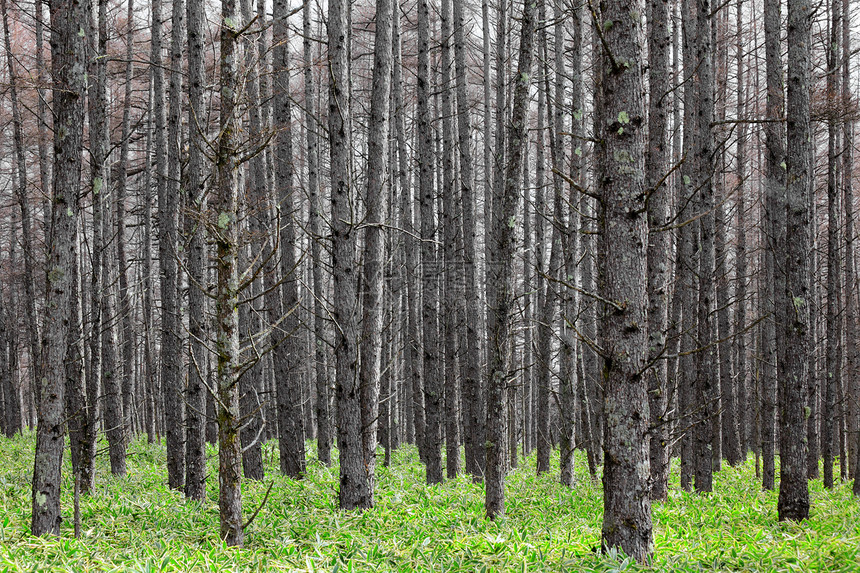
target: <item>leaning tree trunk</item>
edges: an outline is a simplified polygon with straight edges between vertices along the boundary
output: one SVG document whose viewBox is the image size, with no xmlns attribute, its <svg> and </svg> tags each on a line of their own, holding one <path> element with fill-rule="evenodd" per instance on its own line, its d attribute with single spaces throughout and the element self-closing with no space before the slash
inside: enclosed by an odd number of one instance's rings
<svg viewBox="0 0 860 573">
<path fill-rule="evenodd" d="M 784 307 L 783 341 L 785 360 L 780 379 L 780 485 L 778 507 L 780 521 L 806 519 L 809 515 L 809 496 L 806 475 L 806 407 L 811 331 L 811 304 L 808 266 L 812 244 L 809 198 L 812 169 L 809 159 L 812 144 L 810 110 L 811 23 L 809 17 L 812 6 L 809 0 L 788 0 L 788 7 L 787 146 L 786 235 L 791 238 L 785 242 L 785 289 L 778 303 Z"/>
<path fill-rule="evenodd" d="M 77 32 L 86 27 L 87 16 L 84 4 L 66 0 L 57 0 L 51 3 L 52 35 L 52 57 L 55 171 L 52 201 L 52 225 L 48 242 L 46 310 L 42 351 L 43 364 L 38 405 L 38 420 L 32 488 L 32 514 L 31 531 L 34 535 L 59 534 L 61 521 L 60 506 L 61 471 L 64 442 L 65 357 L 73 270 L 79 205 L 76 191 L 79 187 L 83 138 L 83 95 L 86 81 L 85 40 Z"/>
<path fill-rule="evenodd" d="M 600 31 L 604 45 L 599 64 L 602 78 L 598 100 L 600 116 L 597 152 L 597 192 L 602 200 L 601 249 L 598 260 L 603 281 L 600 295 L 606 301 L 607 309 L 602 321 L 600 346 L 604 355 L 605 418 L 604 511 L 602 542 L 604 549 L 617 548 L 641 562 L 647 561 L 653 551 L 649 474 L 647 379 L 642 376 L 647 358 L 647 270 L 646 266 L 647 228 L 645 197 L 645 134 L 643 128 L 645 117 L 641 67 L 626 63 L 642 61 L 644 41 L 641 19 L 629 17 L 631 8 L 644 13 L 644 1 L 608 0 L 603 4 L 601 18 L 614 24 Z"/>
</svg>

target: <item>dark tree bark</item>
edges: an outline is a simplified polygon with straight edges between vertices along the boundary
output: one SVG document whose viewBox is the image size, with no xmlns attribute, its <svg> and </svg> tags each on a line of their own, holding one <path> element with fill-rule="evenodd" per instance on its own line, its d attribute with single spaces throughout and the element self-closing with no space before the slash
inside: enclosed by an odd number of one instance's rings
<svg viewBox="0 0 860 573">
<path fill-rule="evenodd" d="M 390 0 L 376 0 L 373 77 L 372 83 L 370 128 L 368 136 L 367 191 L 365 203 L 364 277 L 364 312 L 362 327 L 361 365 L 359 375 L 361 410 L 362 441 L 367 492 L 367 506 L 372 508 L 374 491 L 380 382 L 382 367 L 383 306 L 385 249 L 383 225 L 387 209 L 387 193 L 385 182 L 387 176 L 390 88 L 392 65 L 392 34 L 391 30 L 392 4 Z"/>
<path fill-rule="evenodd" d="M 332 316 L 337 326 L 335 343 L 338 446 L 340 457 L 340 479 L 339 502 L 341 509 L 369 508 L 372 502 L 364 464 L 361 430 L 360 397 L 357 358 L 358 331 L 356 321 L 357 282 L 354 256 L 356 245 L 356 234 L 351 197 L 352 180 L 350 164 L 350 110 L 348 106 L 348 49 L 347 40 L 350 5 L 342 0 L 329 1 L 328 20 L 328 38 L 330 78 L 329 95 L 329 121 L 333 250 L 332 263 L 334 278 L 334 302 Z"/>
<path fill-rule="evenodd" d="M 712 127 L 714 102 L 711 30 L 711 3 L 707 0 L 696 0 L 693 8 L 695 17 L 689 28 L 694 34 L 689 45 L 693 49 L 692 87 L 688 86 L 695 94 L 692 130 L 690 134 L 692 155 L 691 182 L 698 196 L 698 236 L 699 246 L 697 324 L 697 343 L 700 349 L 696 354 L 696 366 L 693 396 L 697 409 L 693 434 L 695 488 L 697 492 L 712 492 L 712 480 L 715 440 L 719 440 L 719 395 L 715 356 L 714 294 L 715 246 L 714 188 L 713 141 Z"/>
<path fill-rule="evenodd" d="M 647 6 L 649 70 L 648 144 L 647 142 L 645 185 L 650 196 L 647 204 L 649 229 L 648 244 L 648 339 L 649 361 L 653 363 L 648 372 L 648 385 L 650 420 L 650 454 L 652 483 L 651 500 L 665 500 L 668 494 L 669 454 L 666 413 L 668 408 L 667 365 L 664 357 L 668 316 L 670 269 L 670 233 L 664 229 L 669 222 L 669 188 L 665 180 L 669 169 L 669 126 L 668 121 L 670 96 L 669 51 L 670 46 L 668 2 L 664 0 L 648 0 Z"/>
<path fill-rule="evenodd" d="M 645 198 L 645 108 L 641 67 L 626 63 L 642 61 L 645 38 L 641 20 L 629 17 L 631 8 L 644 13 L 644 3 L 609 0 L 603 4 L 600 19 L 614 24 L 595 30 L 603 45 L 600 61 L 601 84 L 596 107 L 600 114 L 597 151 L 597 192 L 601 198 L 601 247 L 598 259 L 602 281 L 600 294 L 608 306 L 602 320 L 600 345 L 604 359 L 605 414 L 604 515 L 602 542 L 604 549 L 617 548 L 641 562 L 648 560 L 653 550 L 649 476 L 648 427 L 648 381 L 642 374 L 647 358 L 647 283 L 646 252 L 648 243 Z"/>
<path fill-rule="evenodd" d="M 311 13 L 312 3 L 305 3 L 303 9 L 303 75 L 304 83 L 306 130 L 306 154 L 308 165 L 308 192 L 310 200 L 309 213 L 309 231 L 311 235 L 311 258 L 313 266 L 312 275 L 314 294 L 314 334 L 316 406 L 317 436 L 317 454 L 320 461 L 328 466 L 331 462 L 331 443 L 330 398 L 327 369 L 327 356 L 324 310 L 323 306 L 324 290 L 322 271 L 322 250 L 320 244 L 320 231 L 321 205 L 319 197 L 318 137 L 315 110 L 315 92 L 313 80 Z"/>
<path fill-rule="evenodd" d="M 218 412 L 219 440 L 219 497 L 220 537 L 230 546 L 241 546 L 245 540 L 242 522 L 240 420 L 238 378 L 239 356 L 238 296 L 239 290 L 238 255 L 239 230 L 238 209 L 238 117 L 236 113 L 240 89 L 239 54 L 239 39 L 243 24 L 237 0 L 222 0 L 220 34 L 220 92 L 221 102 L 219 122 L 220 133 L 217 144 L 218 190 L 215 206 L 216 220 L 210 231 L 216 246 L 217 292 L 215 300 L 215 349 L 217 357 Z"/>
<path fill-rule="evenodd" d="M 463 294 L 459 277 L 462 273 L 461 250 L 463 228 L 459 217 L 457 181 L 454 165 L 455 159 L 454 110 L 452 79 L 451 75 L 454 65 L 452 51 L 451 0 L 442 0 L 441 15 L 441 76 L 443 140 L 442 167 L 443 182 L 442 193 L 442 215 L 444 266 L 444 302 L 442 309 L 442 326 L 445 361 L 444 388 L 446 463 L 446 474 L 449 479 L 456 478 L 460 468 L 460 374 L 457 338 L 459 316 L 462 312 Z"/>
<path fill-rule="evenodd" d="M 504 396 L 509 376 L 510 360 L 511 315 L 514 293 L 512 278 L 517 206 L 523 154 L 527 143 L 526 120 L 529 100 L 528 95 L 532 65 L 539 2 L 524 2 L 522 15 L 520 43 L 511 119 L 507 129 L 509 148 L 501 192 L 493 198 L 491 244 L 488 249 L 487 267 L 489 280 L 487 287 L 488 315 L 488 366 L 486 468 L 486 482 L 485 503 L 487 515 L 491 519 L 504 515 L 504 416 Z"/>
<path fill-rule="evenodd" d="M 18 83 L 9 30 L 7 1 L 2 1 L 2 12 L 9 87 L 9 94 L 12 111 L 13 135 L 17 181 L 14 191 L 15 196 L 21 211 L 21 233 L 24 263 L 24 286 L 28 349 L 30 357 L 29 385 L 33 387 L 41 377 L 40 373 L 39 334 L 36 310 L 36 295 L 34 277 L 35 253 L 33 249 L 33 242 L 31 226 L 32 218 L 27 188 L 28 182 L 22 120 L 18 98 Z"/>
<path fill-rule="evenodd" d="M 477 232 L 476 228 L 469 112 L 466 84 L 467 78 L 464 3 L 454 0 L 453 5 L 457 103 L 457 124 L 460 166 L 460 191 L 463 215 L 463 259 L 465 276 L 464 289 L 466 300 L 466 318 L 460 342 L 460 359 L 464 362 L 462 387 L 464 415 L 465 469 L 475 479 L 482 479 L 484 463 L 484 421 L 481 385 L 479 334 L 480 304 L 476 274 L 476 250 Z"/>
<path fill-rule="evenodd" d="M 276 172 L 275 181 L 280 219 L 280 263 L 282 308 L 273 295 L 267 303 L 270 310 L 269 320 L 273 325 L 283 318 L 280 335 L 287 338 L 275 347 L 273 355 L 278 413 L 280 468 L 282 473 L 294 478 L 303 476 L 305 469 L 304 430 L 302 421 L 301 358 L 305 351 L 302 347 L 303 339 L 299 334 L 300 323 L 298 286 L 299 280 L 296 254 L 297 232 L 299 213 L 293 182 L 292 114 L 289 89 L 288 30 L 287 16 L 290 7 L 282 0 L 277 0 L 274 5 L 274 27 L 273 34 L 274 56 L 274 124 L 278 134 L 276 142 Z"/>
<path fill-rule="evenodd" d="M 737 37 L 736 41 L 737 75 L 737 118 L 741 122 L 737 127 L 736 168 L 738 183 L 735 193 L 737 212 L 735 254 L 736 266 L 735 289 L 736 295 L 735 324 L 739 332 L 734 340 L 735 352 L 735 367 L 737 395 L 737 411 L 741 461 L 745 460 L 748 449 L 749 407 L 750 402 L 747 390 L 747 352 L 746 319 L 748 272 L 746 244 L 746 230 L 747 204 L 746 200 L 747 156 L 747 125 L 743 123 L 746 119 L 746 95 L 744 55 L 744 39 L 743 0 L 738 0 L 736 5 L 737 9 Z"/>
<path fill-rule="evenodd" d="M 418 0 L 418 47 L 417 96 L 418 118 L 417 129 L 419 164 L 419 184 L 422 291 L 421 299 L 424 401 L 425 410 L 424 459 L 427 469 L 427 483 L 442 483 L 441 452 L 441 405 L 443 390 L 439 367 L 441 363 L 437 333 L 438 313 L 438 289 L 437 276 L 439 271 L 435 245 L 436 229 L 435 214 L 436 191 L 433 179 L 433 144 L 429 103 L 432 90 L 430 83 L 429 41 L 430 37 L 429 5 L 427 0 Z"/>
<path fill-rule="evenodd" d="M 780 377 L 780 485 L 778 507 L 779 521 L 807 519 L 809 513 L 809 496 L 806 475 L 806 405 L 811 332 L 810 319 L 809 251 L 812 247 L 809 205 L 810 181 L 813 169 L 810 163 L 811 135 L 810 104 L 811 16 L 812 4 L 807 0 L 788 0 L 788 40 L 787 149 L 786 233 L 791 239 L 785 242 L 785 289 L 781 301 L 786 319 L 783 332 L 785 353 L 784 372 Z"/>
<path fill-rule="evenodd" d="M 203 0 L 186 0 L 188 56 L 188 99 L 189 151 L 187 172 L 188 204 L 185 217 L 185 232 L 189 243 L 187 265 L 190 285 L 188 299 L 189 325 L 189 356 L 190 360 L 186 393 L 187 406 L 186 427 L 186 464 L 185 495 L 191 499 L 202 501 L 205 497 L 206 458 L 205 453 L 205 433 L 207 406 L 206 376 L 209 357 L 206 349 L 205 306 L 208 258 L 205 246 L 205 224 L 206 209 L 205 182 L 203 169 L 205 157 L 206 117 L 204 94 L 204 20 L 205 16 Z"/>
<path fill-rule="evenodd" d="M 768 291 L 765 295 L 765 303 L 770 316 L 765 325 L 763 335 L 764 359 L 761 404 L 761 442 L 763 465 L 762 481 L 764 489 L 774 489 L 775 468 L 774 461 L 775 440 L 776 390 L 781 353 L 777 345 L 777 332 L 782 320 L 782 311 L 776 303 L 776 296 L 784 291 L 784 277 L 779 261 L 784 260 L 785 226 L 785 194 L 786 184 L 784 163 L 785 159 L 785 133 L 781 123 L 784 109 L 784 89 L 780 42 L 780 3 L 775 0 L 765 0 L 764 7 L 767 95 L 766 119 L 770 120 L 765 126 L 766 163 L 764 188 L 765 194 L 765 214 L 767 221 L 767 252 L 765 261 Z"/>
<path fill-rule="evenodd" d="M 265 439 L 264 402 L 264 358 L 259 355 L 258 344 L 262 344 L 260 335 L 262 328 L 261 315 L 268 314 L 268 304 L 264 310 L 259 303 L 264 296 L 260 278 L 255 275 L 260 268 L 254 261 L 256 254 L 262 252 L 268 246 L 262 232 L 263 222 L 269 222 L 268 188 L 265 167 L 265 150 L 250 157 L 240 185 L 240 194 L 247 237 L 240 249 L 240 264 L 251 271 L 248 283 L 244 289 L 247 298 L 240 301 L 239 311 L 240 343 L 246 350 L 242 360 L 249 363 L 240 376 L 240 410 L 243 422 L 240 432 L 243 462 L 243 474 L 246 479 L 262 480 L 264 476 L 262 443 Z M 252 34 L 245 34 L 242 39 L 245 97 L 248 109 L 247 124 L 248 136 L 252 142 L 262 141 L 262 111 L 259 83 L 261 73 L 260 68 L 265 66 L 265 60 L 260 61 L 256 40 Z M 239 7 L 243 21 L 251 22 L 255 16 L 251 0 L 240 0 Z M 274 268 L 270 265 L 260 271 L 265 275 L 271 274 Z M 274 277 L 269 277 L 270 283 L 275 284 Z"/>
<path fill-rule="evenodd" d="M 161 292 L 161 330 L 160 383 L 164 404 L 164 423 L 167 436 L 168 484 L 173 489 L 181 489 L 184 479 L 184 462 L 183 397 L 180 393 L 180 348 L 177 295 L 176 233 L 178 205 L 178 180 L 172 184 L 169 173 L 179 173 L 179 125 L 172 124 L 173 130 L 168 134 L 168 123 L 164 108 L 165 91 L 162 52 L 162 0 L 155 0 L 152 5 L 152 56 L 154 96 L 156 185 L 158 196 L 158 219 L 160 284 Z M 170 97 L 171 102 L 179 98 L 181 83 L 180 70 L 176 69 L 171 77 L 171 94 L 175 90 L 175 97 Z M 167 152 L 172 149 L 172 163 Z M 177 45 L 177 49 L 181 56 L 181 47 Z M 178 114 L 175 119 L 179 122 Z"/>
<path fill-rule="evenodd" d="M 61 471 L 64 442 L 65 360 L 73 270 L 79 206 L 77 192 L 80 182 L 83 135 L 83 98 L 85 86 L 85 40 L 77 32 L 86 27 L 87 17 L 84 3 L 62 0 L 51 2 L 51 21 L 53 32 L 51 36 L 54 123 L 55 127 L 54 151 L 55 161 L 52 202 L 52 226 L 48 242 L 46 311 L 41 352 L 43 365 L 38 404 L 38 420 L 32 488 L 32 513 L 31 532 L 35 535 L 60 534 L 60 504 Z"/>
<path fill-rule="evenodd" d="M 133 327 L 133 304 L 129 284 L 129 266 L 127 254 L 126 229 L 126 204 L 128 193 L 128 171 L 130 148 L 130 139 L 132 135 L 131 118 L 132 96 L 132 87 L 134 72 L 134 15 L 135 5 L 133 0 L 127 0 L 126 60 L 120 153 L 117 178 L 116 215 L 116 239 L 119 291 L 119 302 L 122 360 L 121 380 L 124 421 L 127 439 L 135 433 L 135 395 L 139 395 L 139 390 L 135 386 L 135 333 Z"/>
<path fill-rule="evenodd" d="M 839 83 L 838 68 L 839 49 L 841 34 L 839 23 L 841 19 L 841 2 L 833 2 L 831 9 L 831 40 L 828 52 L 828 66 L 827 83 L 828 105 L 831 115 L 828 122 L 827 222 L 827 274 L 826 333 L 825 360 L 825 396 L 823 434 L 822 440 L 824 464 L 823 473 L 824 487 L 833 488 L 834 435 L 835 413 L 835 390 L 841 382 L 842 372 L 841 360 L 837 363 L 837 350 L 841 345 L 840 312 L 837 304 L 841 273 L 841 263 L 839 259 L 839 215 L 838 211 L 839 197 L 839 170 L 842 165 L 838 162 L 839 126 L 836 121 L 834 106 Z"/>
</svg>

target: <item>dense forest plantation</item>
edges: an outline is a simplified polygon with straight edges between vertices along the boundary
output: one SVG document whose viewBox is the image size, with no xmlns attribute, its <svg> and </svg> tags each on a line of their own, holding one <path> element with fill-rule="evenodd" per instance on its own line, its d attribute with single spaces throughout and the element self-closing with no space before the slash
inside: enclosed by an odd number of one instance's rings
<svg viewBox="0 0 860 573">
<path fill-rule="evenodd" d="M 854 124 L 859 119 L 856 10 L 849 0 L 525 0 L 339 0 L 292 2 L 285 0 L 1 0 L 3 44 L 0 74 L 0 288 L 0 566 L 9 570 L 563 570 L 860 570 L 860 284 L 855 247 Z"/>
</svg>

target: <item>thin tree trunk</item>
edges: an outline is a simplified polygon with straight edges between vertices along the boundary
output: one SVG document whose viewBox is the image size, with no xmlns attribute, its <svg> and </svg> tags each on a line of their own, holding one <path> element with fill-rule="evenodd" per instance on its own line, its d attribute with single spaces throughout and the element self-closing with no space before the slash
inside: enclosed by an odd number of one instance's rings
<svg viewBox="0 0 860 573">
<path fill-rule="evenodd" d="M 466 471 L 475 479 L 483 479 L 484 458 L 483 453 L 484 419 L 481 386 L 479 329 L 481 311 L 476 274 L 477 272 L 475 203 L 473 183 L 473 164 L 471 150 L 469 107 L 467 96 L 467 73 L 464 6 L 462 2 L 455 0 L 453 5 L 457 103 L 457 121 L 460 167 L 460 198 L 462 202 L 463 258 L 465 276 L 464 291 L 466 302 L 466 318 L 460 341 L 460 358 L 464 363 L 463 373 L 462 404 L 465 411 L 464 420 L 465 459 Z"/>
<path fill-rule="evenodd" d="M 164 77 L 161 48 L 162 34 L 161 0 L 154 0 L 152 7 L 153 12 L 152 37 L 152 62 L 154 78 L 155 101 L 153 108 L 155 124 L 156 184 L 158 194 L 159 246 L 159 256 L 161 299 L 161 346 L 160 383 L 164 404 L 164 421 L 167 444 L 168 485 L 173 489 L 181 489 L 184 479 L 184 447 L 183 408 L 184 398 L 179 392 L 181 375 L 179 369 L 180 346 L 177 295 L 178 268 L 176 262 L 176 217 L 178 209 L 178 177 L 174 183 L 169 175 L 179 173 L 179 101 L 181 82 L 180 69 L 174 69 L 171 75 L 170 90 L 174 109 L 170 111 L 171 118 L 177 119 L 175 123 L 171 121 L 169 134 L 164 107 Z M 178 53 L 176 59 L 177 65 L 182 51 L 178 40 L 175 47 Z M 181 18 L 175 23 L 181 25 Z"/>
<path fill-rule="evenodd" d="M 190 285 L 188 297 L 189 329 L 189 357 L 188 386 L 186 390 L 187 409 L 186 424 L 186 466 L 185 495 L 191 499 L 202 501 L 205 497 L 206 462 L 205 449 L 205 436 L 207 393 L 205 378 L 207 374 L 209 357 L 205 345 L 206 330 L 204 321 L 208 258 L 205 243 L 205 225 L 206 209 L 204 165 L 207 128 L 204 95 L 204 20 L 205 16 L 203 0 L 186 0 L 188 56 L 188 98 L 189 152 L 187 172 L 188 205 L 185 217 L 185 232 L 189 242 L 187 264 Z"/>
<path fill-rule="evenodd" d="M 312 3 L 308 2 L 303 6 L 303 73 L 305 104 L 306 136 L 309 206 L 309 231 L 311 235 L 311 258 L 313 266 L 312 272 L 314 295 L 314 335 L 317 438 L 317 455 L 319 460 L 326 465 L 331 465 L 330 398 L 328 388 L 326 335 L 323 303 L 324 297 L 324 288 L 322 272 L 322 250 L 320 244 L 320 229 L 321 207 L 319 196 L 319 179 L 317 122 L 313 80 L 311 15 Z"/>
<path fill-rule="evenodd" d="M 670 233 L 664 229 L 669 222 L 669 187 L 665 181 L 669 168 L 669 127 L 668 122 L 670 86 L 669 59 L 670 40 L 668 22 L 668 2 L 664 0 L 648 0 L 647 7 L 649 70 L 649 101 L 645 185 L 650 196 L 647 204 L 649 229 L 648 246 L 648 336 L 649 362 L 653 362 L 648 372 L 650 424 L 650 454 L 652 481 L 651 500 L 666 500 L 668 492 L 669 463 L 668 430 L 666 417 L 668 389 L 667 384 L 667 363 L 663 356 L 665 351 L 669 301 L 670 261 Z"/>
<path fill-rule="evenodd" d="M 339 502 L 341 509 L 369 508 L 371 502 L 364 463 L 361 431 L 360 392 L 357 367 L 357 344 L 358 338 L 356 312 L 358 296 L 355 264 L 356 234 L 353 203 L 351 198 L 352 182 L 350 155 L 350 110 L 348 106 L 348 22 L 351 6 L 342 0 L 329 1 L 328 21 L 328 38 L 330 79 L 329 106 L 329 123 L 332 215 L 334 292 L 333 318 L 337 327 L 335 348 L 338 445 L 340 456 L 340 479 Z"/>
<path fill-rule="evenodd" d="M 737 413 L 739 429 L 740 453 L 740 461 L 745 462 L 748 448 L 749 395 L 747 391 L 747 353 L 746 318 L 748 274 L 746 244 L 746 219 L 747 215 L 746 188 L 747 171 L 746 166 L 747 125 L 742 122 L 746 120 L 746 94 L 744 57 L 744 41 L 743 0 L 737 0 L 737 42 L 736 47 L 737 69 L 737 118 L 741 123 L 737 126 L 736 169 L 738 184 L 735 191 L 737 218 L 735 252 L 736 266 L 735 289 L 736 294 L 735 325 L 739 332 L 734 339 L 736 363 L 735 369 L 737 394 Z"/>
<path fill-rule="evenodd" d="M 120 155 L 117 180 L 116 213 L 116 240 L 119 287 L 119 304 L 122 352 L 122 391 L 124 422 L 127 440 L 134 432 L 135 394 L 140 392 L 135 386 L 136 380 L 134 374 L 135 335 L 132 323 L 132 302 L 128 279 L 129 267 L 127 255 L 126 230 L 126 211 L 128 168 L 129 161 L 131 129 L 132 86 L 134 70 L 134 0 L 128 0 L 127 4 L 126 59 Z"/>
<path fill-rule="evenodd" d="M 424 458 L 427 469 L 427 484 L 442 482 L 441 453 L 441 403 L 443 391 L 440 369 L 439 345 L 437 335 L 438 312 L 437 277 L 439 271 L 435 243 L 436 230 L 435 213 L 436 191 L 433 179 L 433 145 L 429 102 L 432 91 L 430 81 L 429 41 L 430 36 L 428 0 L 418 0 L 418 69 L 417 73 L 418 89 L 417 97 L 418 117 L 417 129 L 419 164 L 419 193 L 421 229 L 421 257 L 422 291 L 421 303 L 423 346 L 423 375 L 426 422 L 424 436 Z"/>
<path fill-rule="evenodd" d="M 768 289 L 765 300 L 770 316 L 764 328 L 764 366 L 762 386 L 762 416 L 761 429 L 764 489 L 773 489 L 775 474 L 775 430 L 776 390 L 781 352 L 777 346 L 777 334 L 781 319 L 782 311 L 776 303 L 776 296 L 784 292 L 784 279 L 780 263 L 783 259 L 785 212 L 784 198 L 785 190 L 785 137 L 782 125 L 777 120 L 782 118 L 784 109 L 783 82 L 780 41 L 780 3 L 776 0 L 765 0 L 764 9 L 767 94 L 766 119 L 772 120 L 765 124 L 766 163 L 765 178 L 765 209 L 768 245 L 765 263 Z"/>
<path fill-rule="evenodd" d="M 36 297 L 34 273 L 35 255 L 31 227 L 32 218 L 27 188 L 28 181 L 22 125 L 17 86 L 17 73 L 15 69 L 9 29 L 7 1 L 3 0 L 2 5 L 3 28 L 8 74 L 10 103 L 12 108 L 13 134 L 16 164 L 17 182 L 14 193 L 21 211 L 21 224 L 24 267 L 25 307 L 29 353 L 31 367 L 29 372 L 31 388 L 41 377 L 40 373 L 41 361 L 40 357 L 38 321 L 36 311 Z"/>
</svg>

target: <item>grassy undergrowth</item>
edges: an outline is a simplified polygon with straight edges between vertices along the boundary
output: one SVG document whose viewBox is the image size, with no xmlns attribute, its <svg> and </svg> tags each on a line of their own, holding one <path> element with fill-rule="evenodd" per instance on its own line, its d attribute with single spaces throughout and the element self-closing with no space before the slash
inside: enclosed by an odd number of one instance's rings
<svg viewBox="0 0 860 573">
<path fill-rule="evenodd" d="M 378 468 L 377 507 L 364 513 L 346 513 L 336 510 L 337 470 L 310 460 L 307 479 L 299 482 L 278 477 L 275 443 L 265 445 L 268 475 L 263 483 L 243 482 L 246 516 L 259 506 L 270 481 L 275 482 L 267 502 L 249 528 L 244 549 L 226 548 L 218 539 L 218 516 L 214 449 L 210 451 L 209 499 L 203 504 L 192 503 L 166 487 L 164 447 L 138 440 L 131 446 L 127 478 L 111 478 L 106 459 L 100 459 L 97 492 L 81 498 L 82 539 L 73 539 L 72 488 L 68 460 L 64 469 L 63 536 L 56 540 L 29 536 L 30 488 L 34 443 L 32 434 L 0 443 L 0 571 L 213 571 L 236 570 L 297 571 L 631 571 L 645 569 L 660 571 L 860 571 L 860 506 L 847 483 L 825 492 L 819 479 L 811 482 L 811 519 L 801 524 L 777 524 L 776 492 L 762 492 L 755 478 L 752 460 L 738 470 L 727 466 L 716 476 L 714 493 L 700 496 L 680 491 L 675 471 L 669 501 L 653 506 L 655 558 L 648 569 L 617 556 L 598 553 L 603 508 L 601 490 L 588 476 L 582 459 L 577 458 L 577 487 L 569 490 L 556 483 L 557 465 L 550 474 L 535 478 L 533 456 L 507 477 L 507 517 L 492 523 L 484 518 L 483 489 L 463 477 L 437 486 L 423 485 L 424 472 L 413 448 L 397 450 L 391 468 Z"/>
</svg>

